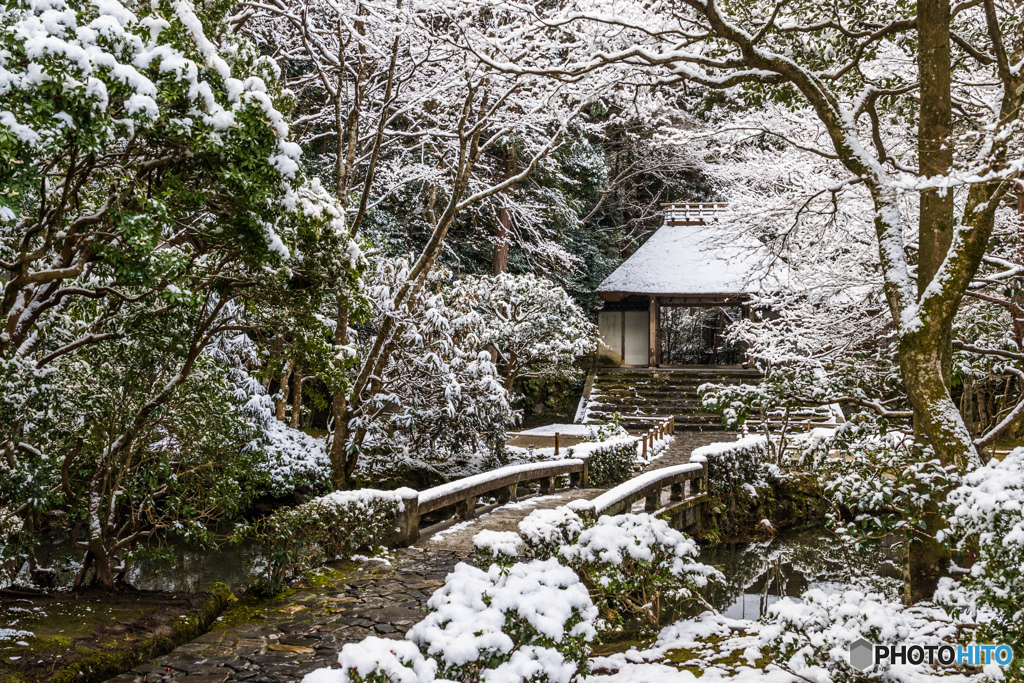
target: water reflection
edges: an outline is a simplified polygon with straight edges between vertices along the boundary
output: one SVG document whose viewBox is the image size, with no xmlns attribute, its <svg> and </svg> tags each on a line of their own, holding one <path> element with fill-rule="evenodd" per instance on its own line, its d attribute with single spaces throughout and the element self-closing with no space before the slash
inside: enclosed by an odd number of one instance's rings
<svg viewBox="0 0 1024 683">
<path fill-rule="evenodd" d="M 249 544 L 243 544 L 203 550 L 182 546 L 171 547 L 171 557 L 165 559 L 143 558 L 133 565 L 126 577 L 126 582 L 138 589 L 143 590 L 195 593 L 207 590 L 218 582 L 226 584 L 236 594 L 247 585 L 252 577 L 253 567 L 259 563 L 259 556 L 255 547 Z"/>
<path fill-rule="evenodd" d="M 257 547 L 249 543 L 203 550 L 180 542 L 162 550 L 163 557 L 144 555 L 132 562 L 124 579 L 125 583 L 141 590 L 195 593 L 206 591 L 216 583 L 224 583 L 236 593 L 248 584 L 261 563 L 261 558 Z M 37 551 L 37 558 L 42 566 L 46 566 L 54 570 L 44 578 L 47 588 L 70 588 L 79 570 L 82 552 L 69 548 L 67 544 L 43 544 Z"/>
<path fill-rule="evenodd" d="M 733 618 L 756 619 L 765 613 L 770 606 L 784 597 L 798 598 L 806 590 L 819 589 L 829 593 L 867 585 L 895 596 L 899 589 L 900 565 L 898 554 L 889 542 L 880 542 L 866 553 L 849 549 L 823 528 L 785 533 L 774 539 L 763 542 L 724 545 L 703 550 L 699 557 L 700 561 L 717 567 L 726 576 L 726 582 L 709 587 L 703 597 L 723 615 Z"/>
</svg>

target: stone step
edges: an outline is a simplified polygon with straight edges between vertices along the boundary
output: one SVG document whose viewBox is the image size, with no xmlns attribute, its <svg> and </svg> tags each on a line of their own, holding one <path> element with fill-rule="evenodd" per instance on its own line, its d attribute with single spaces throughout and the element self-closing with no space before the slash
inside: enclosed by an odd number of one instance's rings
<svg viewBox="0 0 1024 683">
<path fill-rule="evenodd" d="M 722 384 L 730 386 L 737 386 L 743 384 L 755 384 L 756 381 L 729 380 L 716 382 L 705 379 L 675 380 L 655 380 L 647 379 L 630 381 L 606 380 L 599 377 L 594 380 L 594 387 L 625 389 L 641 389 L 646 388 L 650 389 L 695 390 L 699 387 L 706 384 Z"/>
</svg>

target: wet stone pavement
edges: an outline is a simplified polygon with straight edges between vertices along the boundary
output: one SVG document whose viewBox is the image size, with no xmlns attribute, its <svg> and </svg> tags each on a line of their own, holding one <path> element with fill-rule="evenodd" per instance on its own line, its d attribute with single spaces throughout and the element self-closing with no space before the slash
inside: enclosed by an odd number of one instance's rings
<svg viewBox="0 0 1024 683">
<path fill-rule="evenodd" d="M 294 593 L 264 604 L 249 622 L 226 628 L 215 626 L 213 630 L 161 657 L 137 667 L 130 673 L 110 679 L 107 683 L 153 683 L 159 681 L 174 681 L 180 683 L 219 683 L 231 680 L 258 683 L 277 683 L 299 681 L 314 669 L 335 666 L 338 652 L 345 643 L 360 641 L 370 635 L 400 639 L 409 628 L 425 616 L 425 603 L 461 558 L 453 552 L 428 552 L 410 548 L 394 550 L 390 556 L 390 565 L 378 560 L 336 563 L 337 576 L 316 587 L 300 585 Z"/>
</svg>

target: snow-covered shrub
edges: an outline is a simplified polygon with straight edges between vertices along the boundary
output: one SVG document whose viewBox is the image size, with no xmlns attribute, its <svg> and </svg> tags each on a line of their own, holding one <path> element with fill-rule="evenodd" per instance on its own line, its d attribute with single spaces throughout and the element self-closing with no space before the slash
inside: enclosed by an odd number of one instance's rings
<svg viewBox="0 0 1024 683">
<path fill-rule="evenodd" d="M 348 643 L 343 646 L 338 658 L 339 669 L 326 668 L 317 670 L 309 674 L 303 679 L 303 683 L 436 683 L 437 664 L 434 659 L 424 657 L 420 650 L 411 642 L 370 636 L 357 643 Z"/>
<path fill-rule="evenodd" d="M 959 478 L 953 467 L 943 467 L 939 461 L 915 443 L 912 436 L 900 430 L 889 430 L 885 421 L 862 412 L 836 428 L 833 435 L 815 439 L 804 452 L 805 460 L 811 463 L 833 508 L 829 514 L 829 522 L 846 538 L 854 542 L 868 543 L 886 534 L 913 535 L 922 526 L 926 508 L 933 499 L 935 491 L 951 490 Z M 852 519 L 843 518 L 845 510 L 855 512 Z"/>
<path fill-rule="evenodd" d="M 768 461 L 767 437 L 759 436 L 742 437 L 736 441 L 711 444 L 695 449 L 691 455 L 690 462 L 706 462 L 708 470 L 708 488 L 711 495 L 735 495 L 742 491 L 751 496 L 756 496 L 756 488 L 766 488 L 778 475 L 779 469 Z"/>
<path fill-rule="evenodd" d="M 519 549 L 523 542 L 522 538 L 516 533 L 512 531 L 504 531 L 484 530 L 473 536 L 474 553 L 474 564 L 481 569 L 488 569 L 492 564 L 504 567 L 508 567 L 515 563 L 519 557 Z"/>
<path fill-rule="evenodd" d="M 957 547 L 962 550 L 972 548 L 978 556 L 962 581 L 968 598 L 966 604 L 949 600 L 955 613 L 975 615 L 979 607 L 991 610 L 995 614 L 982 622 L 981 635 L 985 642 L 1005 642 L 1013 644 L 1016 656 L 1012 665 L 1018 675 L 1024 668 L 1024 626 L 1024 494 L 1024 448 L 1016 448 L 1001 461 L 993 459 L 983 466 L 965 475 L 960 485 L 948 494 L 946 503 L 954 508 L 948 519 L 951 534 L 957 539 Z M 940 592 L 948 596 L 956 588 L 946 579 Z"/>
<path fill-rule="evenodd" d="M 529 681 L 567 683 L 578 673 L 583 673 L 595 633 L 594 622 L 598 614 L 587 590 L 573 571 L 552 559 L 516 564 L 506 569 L 495 565 L 486 570 L 459 563 L 427 603 L 431 611 L 424 620 L 414 626 L 407 635 L 428 656 L 436 658 L 440 675 L 465 683 L 497 683 Z"/>
<path fill-rule="evenodd" d="M 599 422 L 590 424 L 587 433 L 580 439 L 581 443 L 599 442 L 622 438 L 629 436 L 627 430 L 618 423 L 617 419 L 605 422 Z"/>
<path fill-rule="evenodd" d="M 910 644 L 931 645 L 955 643 L 960 640 L 959 626 L 940 609 L 930 606 L 906 607 L 879 594 L 854 590 L 832 593 L 810 589 L 797 600 L 787 597 L 772 605 L 758 627 L 760 653 L 768 654 L 774 665 L 797 676 L 802 680 L 827 681 L 836 683 L 862 681 L 868 678 L 910 682 L 923 680 L 923 675 L 936 671 L 927 665 L 895 665 L 887 672 L 870 670 L 866 672 L 857 671 L 849 665 L 849 645 L 862 637 L 878 645 Z"/>
<path fill-rule="evenodd" d="M 452 296 L 466 299 L 482 318 L 481 342 L 495 351 L 498 365 L 503 371 L 506 390 L 511 391 L 515 380 L 521 376 L 575 379 L 583 370 L 575 365 L 576 358 L 592 353 L 596 343 L 596 327 L 563 288 L 550 280 L 531 274 L 518 275 L 503 273 L 496 276 L 467 276 L 455 284 Z"/>
<path fill-rule="evenodd" d="M 495 461 L 504 443 L 506 430 L 518 418 L 509 405 L 509 394 L 503 386 L 501 376 L 481 340 L 484 327 L 481 315 L 473 310 L 468 299 L 454 295 L 450 288 L 454 273 L 438 266 L 428 273 L 424 287 L 418 289 L 400 310 L 391 310 L 395 291 L 404 285 L 410 269 L 409 260 L 377 258 L 374 270 L 366 275 L 366 292 L 374 310 L 370 328 L 377 330 L 393 321 L 395 328 L 394 350 L 373 395 L 352 425 L 367 431 L 368 457 L 361 459 L 361 475 L 378 479 L 399 474 L 402 469 L 414 469 L 447 479 L 474 473 L 468 470 L 480 468 L 474 456 L 487 451 Z M 360 337 L 360 344 L 373 344 L 375 334 Z"/>
<path fill-rule="evenodd" d="M 635 437 L 627 436 L 620 436 L 594 443 L 587 442 L 581 443 L 567 449 L 567 457 L 589 457 L 588 466 L 590 486 L 601 487 L 619 483 L 628 479 L 633 475 L 637 461 L 639 440 Z"/>
<path fill-rule="evenodd" d="M 584 528 L 584 520 L 565 505 L 552 509 L 542 509 L 534 511 L 520 522 L 518 526 L 520 535 L 537 559 L 546 559 L 557 555 L 559 548 L 575 542 Z"/>
<path fill-rule="evenodd" d="M 260 520 L 248 531 L 260 542 L 262 566 L 256 584 L 260 591 L 269 594 L 277 593 L 289 578 L 341 556 L 349 555 L 360 547 L 384 544 L 393 529 L 397 515 L 404 510 L 403 496 L 409 490 L 385 491 L 362 489 L 353 491 L 336 491 L 298 506 L 280 509 Z"/>
<path fill-rule="evenodd" d="M 284 497 L 299 491 L 318 493 L 324 491 L 330 481 L 331 465 L 323 441 L 291 427 L 275 417 L 275 402 L 262 385 L 248 370 L 252 367 L 260 367 L 264 361 L 260 351 L 247 334 L 221 337 L 209 350 L 210 355 L 224 363 L 229 369 L 228 377 L 236 400 L 244 402 L 243 413 L 252 426 L 255 437 L 245 447 L 255 455 L 257 475 L 253 482 L 259 493 L 277 497 Z"/>
<path fill-rule="evenodd" d="M 696 591 L 713 579 L 721 579 L 721 574 L 714 568 L 695 561 L 699 548 L 693 540 L 664 521 L 650 514 L 625 514 L 599 517 L 597 522 L 582 531 L 575 543 L 560 548 L 558 557 L 574 570 L 590 590 L 605 619 L 612 624 L 621 624 L 625 618 L 640 618 L 651 628 L 658 626 L 662 604 L 667 601 L 701 600 Z"/>
</svg>

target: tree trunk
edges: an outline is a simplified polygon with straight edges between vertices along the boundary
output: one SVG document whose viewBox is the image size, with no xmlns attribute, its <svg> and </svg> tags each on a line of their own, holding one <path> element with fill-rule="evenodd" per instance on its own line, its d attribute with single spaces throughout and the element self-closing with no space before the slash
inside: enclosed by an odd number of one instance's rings
<svg viewBox="0 0 1024 683">
<path fill-rule="evenodd" d="M 347 489 L 346 464 L 346 458 L 348 434 L 347 398 L 345 388 L 334 392 L 332 400 L 332 413 L 334 421 L 334 433 L 330 451 L 330 458 L 332 470 L 332 482 L 335 489 L 342 490 Z M 335 345 L 343 346 L 348 343 L 348 310 L 346 302 L 339 298 L 336 320 L 335 335 Z"/>
<path fill-rule="evenodd" d="M 493 253 L 492 275 L 497 276 L 507 271 L 511 225 L 511 215 L 508 208 L 504 207 L 500 210 L 499 219 L 499 230 Z M 515 147 L 507 147 L 504 153 L 504 175 L 506 179 L 515 174 L 516 152 Z"/>
<path fill-rule="evenodd" d="M 279 421 L 284 422 L 286 418 L 286 408 L 289 398 L 289 392 L 291 369 L 291 362 L 285 361 L 279 381 L 279 390 L 281 394 L 281 398 L 276 402 L 276 417 Z"/>
<path fill-rule="evenodd" d="M 294 429 L 299 428 L 301 415 L 303 394 L 302 390 L 303 376 L 302 367 L 296 364 L 292 373 L 292 387 L 291 391 L 292 401 L 292 412 L 290 418 L 290 427 Z"/>
<path fill-rule="evenodd" d="M 914 428 L 916 441 L 931 445 L 937 458 L 944 464 L 953 464 L 962 470 L 968 457 L 965 445 L 971 444 L 972 440 L 949 392 L 947 376 L 943 372 L 945 358 L 944 337 L 926 328 L 920 332 L 903 336 L 899 346 L 899 359 L 906 387 L 914 409 Z M 947 492 L 937 487 L 929 492 L 930 502 L 922 514 L 926 528 L 912 539 L 908 553 L 909 570 L 906 574 L 910 582 L 905 588 L 905 596 L 911 603 L 931 598 L 939 579 L 947 572 L 950 561 L 950 550 L 934 540 L 935 533 L 944 525 L 938 514 L 938 506 Z"/>
<path fill-rule="evenodd" d="M 114 580 L 113 569 L 110 555 L 103 543 L 102 538 L 90 539 L 89 546 L 89 552 L 92 556 L 95 569 L 94 583 L 102 588 L 111 589 L 114 587 Z"/>
<path fill-rule="evenodd" d="M 270 369 L 283 352 L 284 342 L 283 334 L 276 334 L 270 348 L 267 372 L 261 383 L 263 387 L 264 391 L 268 391 L 272 380 Z"/>
<path fill-rule="evenodd" d="M 962 470 L 966 455 L 962 447 L 971 440 L 950 396 L 952 345 L 952 319 L 945 324 L 922 322 L 928 333 L 915 332 L 900 340 L 900 362 L 914 414 L 913 424 L 915 439 L 918 443 L 930 443 L 943 465 L 955 464 Z M 920 117 L 918 133 L 919 173 L 926 177 L 947 176 L 952 168 L 953 152 L 949 138 L 952 131 L 950 44 L 950 0 L 919 0 L 917 6 L 917 24 L 919 39 L 918 62 L 920 82 Z M 918 294 L 923 295 L 945 259 L 951 245 L 955 221 L 953 192 L 932 190 L 921 193 L 919 224 Z M 905 587 L 905 596 L 912 602 L 931 598 L 939 580 L 948 570 L 951 551 L 932 538 L 943 523 L 938 516 L 938 504 L 947 491 L 934 490 L 924 514 L 925 534 L 912 539 L 908 553 L 909 585 Z"/>
</svg>

